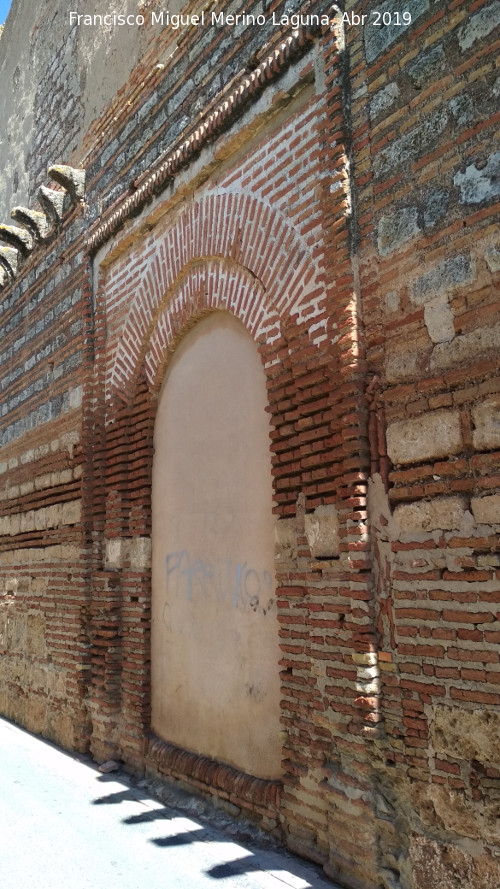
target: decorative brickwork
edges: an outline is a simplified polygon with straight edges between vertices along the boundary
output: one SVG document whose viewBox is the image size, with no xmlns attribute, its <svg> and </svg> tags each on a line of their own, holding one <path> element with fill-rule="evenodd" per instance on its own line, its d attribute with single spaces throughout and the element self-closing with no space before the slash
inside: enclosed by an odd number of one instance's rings
<svg viewBox="0 0 500 889">
<path fill-rule="evenodd" d="M 56 188 L 40 190 L 40 208 L 15 208 L 15 225 L 0 226 L 1 348 L 0 496 L 0 711 L 36 732 L 99 758 L 120 757 L 131 770 L 175 780 L 259 820 L 292 849 L 320 863 L 331 878 L 349 889 L 496 889 L 500 882 L 498 833 L 500 674 L 499 438 L 498 201 L 496 5 L 484 1 L 411 2 L 411 22 L 396 3 L 346 2 L 342 12 L 333 7 L 331 25 L 271 26 L 284 10 L 280 3 L 267 12 L 263 27 L 151 30 L 145 55 L 108 108 L 82 137 L 83 150 L 49 171 Z M 215 311 L 240 320 L 257 345 L 266 377 L 274 503 L 276 597 L 280 651 L 282 775 L 276 782 L 255 778 L 191 745 L 185 750 L 151 732 L 152 469 L 158 397 L 177 347 L 198 322 Z"/>
<path fill-rule="evenodd" d="M 152 767 L 154 771 L 183 780 L 187 779 L 206 794 L 215 795 L 235 805 L 258 813 L 267 820 L 267 827 L 276 830 L 279 822 L 278 812 L 282 783 L 254 778 L 235 769 L 209 758 L 190 753 L 167 743 L 157 738 L 152 738 L 147 746 L 146 765 Z"/>
</svg>

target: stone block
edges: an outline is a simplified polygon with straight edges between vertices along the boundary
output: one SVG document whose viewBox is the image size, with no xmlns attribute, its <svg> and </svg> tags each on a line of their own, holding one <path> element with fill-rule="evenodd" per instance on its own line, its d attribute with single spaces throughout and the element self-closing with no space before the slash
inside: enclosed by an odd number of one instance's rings
<svg viewBox="0 0 500 889">
<path fill-rule="evenodd" d="M 35 528 L 37 530 L 43 530 L 47 527 L 46 518 L 46 512 L 45 508 L 41 508 L 43 509 L 36 510 L 34 514 Z"/>
<path fill-rule="evenodd" d="M 65 545 L 58 547 L 47 548 L 47 557 L 49 557 L 49 553 L 51 549 L 54 550 L 54 557 L 62 560 L 66 562 L 78 562 L 81 557 L 81 551 L 79 545 L 74 545 Z"/>
<path fill-rule="evenodd" d="M 416 207 L 407 207 L 399 210 L 389 216 L 382 216 L 378 225 L 378 249 L 381 256 L 386 255 L 400 248 L 421 231 L 418 222 L 418 212 Z"/>
<path fill-rule="evenodd" d="M 41 445 L 35 449 L 31 449 L 24 453 L 21 461 L 27 463 L 35 461 L 41 459 L 45 456 L 50 452 L 50 448 L 48 444 L 43 444 L 45 445 Z"/>
<path fill-rule="evenodd" d="M 489 327 L 479 328 L 463 335 L 458 335 L 449 343 L 437 343 L 430 358 L 430 366 L 432 371 L 472 362 L 475 356 L 490 352 L 497 353 L 500 340 L 500 323 Z"/>
<path fill-rule="evenodd" d="M 39 697 L 32 694 L 27 703 L 26 724 L 30 731 L 34 732 L 35 734 L 44 735 L 46 727 L 46 720 L 47 706 L 45 696 Z"/>
<path fill-rule="evenodd" d="M 491 554 L 492 555 L 483 555 L 477 557 L 477 561 L 478 567 L 489 567 L 496 568 L 500 567 L 500 556 Z"/>
<path fill-rule="evenodd" d="M 80 440 L 80 436 L 78 431 L 70 431 L 62 435 L 60 439 L 60 447 L 65 450 L 67 450 L 70 456 L 73 457 L 74 446 L 78 444 Z"/>
<path fill-rule="evenodd" d="M 123 542 L 121 538 L 112 538 L 105 541 L 105 565 L 106 569 L 118 569 L 123 567 Z"/>
<path fill-rule="evenodd" d="M 8 643 L 7 647 L 13 652 L 20 653 L 24 652 L 26 648 L 26 621 L 25 616 L 15 612 L 10 612 L 8 624 Z"/>
<path fill-rule="evenodd" d="M 69 405 L 70 409 L 76 409 L 80 407 L 82 403 L 82 388 L 80 385 L 69 390 Z"/>
<path fill-rule="evenodd" d="M 392 24 L 384 27 L 368 27 L 364 28 L 364 34 L 366 57 L 369 64 L 379 57 L 394 42 L 399 39 L 409 26 L 407 23 L 401 23 L 397 26 Z M 411 9 L 412 24 L 424 13 L 429 9 L 429 0 L 412 0 Z M 394 5 L 393 0 L 383 0 L 385 1 L 377 4 L 377 9 L 382 15 L 386 12 L 392 13 L 394 10 Z"/>
<path fill-rule="evenodd" d="M 489 525 L 500 524 L 500 494 L 495 494 L 489 496 L 472 498 L 471 503 L 471 508 L 477 524 L 485 524 Z"/>
<path fill-rule="evenodd" d="M 43 690 L 48 691 L 48 682 L 47 669 L 46 665 L 42 665 L 37 661 L 31 661 L 28 666 L 27 671 L 27 680 L 30 688 L 37 692 Z"/>
<path fill-rule="evenodd" d="M 422 305 L 434 299 L 437 295 L 446 293 L 457 287 L 471 282 L 475 274 L 474 263 L 465 255 L 460 255 L 444 260 L 414 281 L 410 288 L 410 299 L 416 305 Z"/>
<path fill-rule="evenodd" d="M 305 532 L 311 552 L 312 558 L 336 558 L 339 554 L 339 523 L 336 509 L 334 505 L 319 506 L 312 514 L 306 514 L 304 518 L 305 524 Z"/>
<path fill-rule="evenodd" d="M 9 532 L 11 536 L 15 536 L 20 533 L 21 527 L 21 518 L 20 514 L 13 514 L 10 518 L 10 527 Z"/>
<path fill-rule="evenodd" d="M 439 138 L 448 125 L 449 119 L 448 112 L 442 108 L 430 113 L 411 129 L 385 147 L 374 157 L 373 166 L 375 176 L 379 177 L 392 174 L 397 170 L 409 164 L 421 155 L 423 151 L 430 151 L 433 146 L 437 144 Z M 382 32 L 390 29 L 380 28 Z M 374 27 L 369 31 L 377 31 Z"/>
<path fill-rule="evenodd" d="M 9 615 L 8 610 L 3 603 L 0 607 L 0 650 L 4 650 L 7 648 L 8 634 L 8 625 Z"/>
<path fill-rule="evenodd" d="M 430 736 L 435 753 L 459 759 L 469 760 L 474 759 L 480 762 L 500 763 L 500 750 L 499 746 L 500 730 L 500 714 L 499 710 L 485 709 L 467 710 L 463 708 L 440 705 L 435 707 L 433 719 L 430 725 Z"/>
<path fill-rule="evenodd" d="M 500 884 L 500 862 L 484 854 L 475 858 L 470 852 L 449 843 L 443 843 L 420 836 L 413 836 L 410 845 L 410 855 L 415 889 L 467 889 L 496 889 Z"/>
<path fill-rule="evenodd" d="M 51 473 L 43 473 L 45 474 L 35 477 L 35 490 L 42 490 L 46 488 L 51 486 Z"/>
<path fill-rule="evenodd" d="M 484 254 L 485 260 L 490 271 L 494 274 L 500 271 L 500 249 L 495 246 L 491 246 L 486 249 Z"/>
<path fill-rule="evenodd" d="M 62 508 L 60 504 L 54 504 L 44 510 L 45 514 L 45 526 L 48 528 L 56 528 L 62 523 L 62 518 L 64 509 L 67 505 L 66 503 Z"/>
<path fill-rule="evenodd" d="M 75 748 L 74 725 L 74 718 L 69 714 L 53 709 L 49 709 L 47 715 L 47 737 L 51 740 L 65 748 L 71 750 Z"/>
<path fill-rule="evenodd" d="M 391 290 L 386 294 L 385 301 L 387 311 L 391 313 L 396 311 L 400 308 L 401 300 L 400 293 L 395 290 Z"/>
<path fill-rule="evenodd" d="M 23 695 L 10 693 L 6 697 L 6 706 L 3 714 L 12 721 L 22 726 L 26 726 L 26 715 L 28 707 L 28 703 L 29 699 Z"/>
<path fill-rule="evenodd" d="M 478 450 L 483 450 L 494 449 L 500 447 L 500 395 L 495 395 L 474 406 L 472 410 L 472 417 L 474 425 L 473 438 L 473 445 Z"/>
<path fill-rule="evenodd" d="M 49 582 L 47 576 L 34 576 L 31 581 L 30 587 L 30 591 L 33 596 L 40 596 L 46 593 L 48 586 Z"/>
<path fill-rule="evenodd" d="M 449 342 L 455 337 L 454 318 L 446 295 L 442 294 L 427 302 L 424 308 L 424 320 L 430 337 L 433 343 Z"/>
<path fill-rule="evenodd" d="M 62 504 L 61 520 L 61 524 L 66 525 L 70 524 L 70 525 L 78 523 L 81 519 L 81 501 L 79 499 Z"/>
<path fill-rule="evenodd" d="M 400 353 L 389 353 L 385 363 L 385 369 L 386 377 L 388 382 L 396 382 L 400 380 L 410 379 L 414 379 L 418 371 L 418 353 L 411 351 L 407 350 Z"/>
<path fill-rule="evenodd" d="M 372 99 L 370 103 L 370 115 L 373 118 L 383 111 L 385 111 L 393 105 L 400 93 L 399 87 L 396 82 L 393 82 L 388 84 L 377 92 Z"/>
<path fill-rule="evenodd" d="M 403 504 L 395 508 L 394 516 L 402 532 L 416 532 L 440 530 L 450 530 L 460 528 L 465 515 L 465 506 L 460 497 L 447 497 L 428 501 Z"/>
<path fill-rule="evenodd" d="M 25 513 L 21 514 L 21 533 L 23 533 L 35 530 L 35 511 L 31 510 Z"/>
<path fill-rule="evenodd" d="M 461 50 L 465 51 L 471 48 L 475 42 L 482 39 L 491 33 L 496 26 L 500 24 L 500 8 L 498 3 L 494 2 L 482 8 L 475 14 L 466 18 L 465 23 L 459 31 L 459 45 Z"/>
<path fill-rule="evenodd" d="M 423 784 L 416 782 L 411 789 L 411 797 L 414 808 L 424 825 L 431 829 L 440 828 L 473 838 L 478 837 L 481 829 L 473 807 L 469 807 L 463 795 L 445 786 L 433 784 Z"/>
<path fill-rule="evenodd" d="M 297 555 L 297 531 L 295 518 L 288 519 L 280 519 L 275 522 L 275 557 L 276 561 L 280 561 L 288 559 L 294 559 Z"/>
<path fill-rule="evenodd" d="M 473 164 L 467 166 L 464 173 L 457 172 L 454 177 L 454 184 L 460 188 L 460 202 L 466 204 L 477 204 L 493 200 L 500 195 L 500 151 L 489 157 L 485 166 L 479 169 Z"/>
<path fill-rule="evenodd" d="M 28 655 L 42 656 L 46 654 L 45 625 L 45 619 L 42 613 L 36 612 L 27 615 L 26 628 L 26 645 L 25 650 Z"/>
<path fill-rule="evenodd" d="M 439 223 L 447 215 L 450 198 L 449 192 L 442 189 L 433 189 L 428 194 L 423 214 L 423 222 L 425 228 L 431 228 Z"/>
<path fill-rule="evenodd" d="M 396 421 L 387 426 L 387 452 L 393 464 L 407 464 L 440 457 L 444 457 L 461 452 L 463 446 L 459 412 L 454 410 L 439 410 L 411 419 Z"/>
<path fill-rule="evenodd" d="M 370 652 L 352 652 L 351 656 L 352 660 L 356 665 L 370 667 L 376 666 L 378 661 L 377 652 L 372 651 Z"/>
<path fill-rule="evenodd" d="M 130 567 L 136 570 L 143 570 L 149 568 L 151 564 L 152 547 L 151 542 L 151 538 L 147 537 L 136 537 L 131 540 L 129 544 L 129 561 Z"/>
<path fill-rule="evenodd" d="M 420 53 L 414 62 L 409 65 L 408 69 L 408 73 L 415 87 L 421 89 L 427 85 L 431 77 L 433 78 L 444 70 L 446 62 L 444 50 L 440 43 L 428 51 Z"/>
<path fill-rule="evenodd" d="M 450 100 L 450 108 L 457 123 L 460 127 L 465 127 L 470 125 L 474 120 L 476 113 L 474 102 L 470 95 L 459 95 Z"/>
</svg>

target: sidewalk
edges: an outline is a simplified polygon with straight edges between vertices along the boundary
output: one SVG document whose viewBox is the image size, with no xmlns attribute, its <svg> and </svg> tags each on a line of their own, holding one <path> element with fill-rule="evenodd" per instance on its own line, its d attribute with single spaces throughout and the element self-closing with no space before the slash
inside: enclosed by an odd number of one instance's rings
<svg viewBox="0 0 500 889">
<path fill-rule="evenodd" d="M 86 757 L 68 754 L 0 718 L 0 889 L 171 889 L 325 889 L 336 889 L 317 868 L 285 852 L 234 841 L 228 831 L 184 814 L 155 800 L 121 773 L 102 775 Z"/>
</svg>

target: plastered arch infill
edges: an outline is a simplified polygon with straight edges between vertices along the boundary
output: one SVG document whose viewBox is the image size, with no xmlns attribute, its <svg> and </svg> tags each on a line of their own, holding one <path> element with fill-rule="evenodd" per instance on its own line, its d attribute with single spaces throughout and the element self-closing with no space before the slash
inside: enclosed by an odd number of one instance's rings
<svg viewBox="0 0 500 889">
<path fill-rule="evenodd" d="M 154 732 L 167 742 L 215 759 L 255 777 L 273 781 L 281 777 L 282 743 L 280 720 L 279 631 L 274 573 L 274 526 L 268 402 L 265 373 L 257 345 L 243 325 L 227 312 L 219 311 L 201 319 L 185 336 L 175 352 L 159 396 L 155 420 L 152 495 L 151 726 Z"/>
<path fill-rule="evenodd" d="M 211 291 L 205 293 L 206 311 L 227 307 L 242 321 L 256 339 L 267 335 L 272 328 L 279 328 L 279 319 L 286 314 L 299 313 L 302 303 L 320 302 L 323 292 L 316 263 L 305 241 L 285 217 L 269 205 L 248 194 L 217 191 L 191 203 L 166 233 L 148 248 L 148 261 L 130 269 L 129 290 L 135 294 L 116 345 L 109 356 L 106 375 L 106 398 L 117 395 L 127 403 L 147 353 L 151 355 L 145 370 L 152 381 L 159 359 L 158 351 L 161 341 L 168 348 L 169 338 L 168 323 L 173 324 L 173 308 L 169 310 L 151 341 L 156 326 L 168 303 L 179 308 L 192 295 L 201 289 L 208 283 Z M 223 294 L 223 283 L 232 291 L 231 305 L 227 305 L 228 295 Z M 255 304 L 250 312 L 248 292 L 251 284 Z M 236 278 L 242 288 L 241 300 L 235 290 Z M 212 288 L 218 276 L 218 292 Z M 113 293 L 107 293 L 107 301 L 112 302 Z"/>
</svg>

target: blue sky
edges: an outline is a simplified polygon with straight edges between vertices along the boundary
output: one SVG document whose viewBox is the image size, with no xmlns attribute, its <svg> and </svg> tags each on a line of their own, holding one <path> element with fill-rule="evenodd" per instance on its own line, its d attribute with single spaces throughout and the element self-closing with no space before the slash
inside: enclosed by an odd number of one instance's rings
<svg viewBox="0 0 500 889">
<path fill-rule="evenodd" d="M 0 25 L 4 23 L 7 17 L 8 12 L 11 4 L 11 0 L 0 0 Z"/>
</svg>

